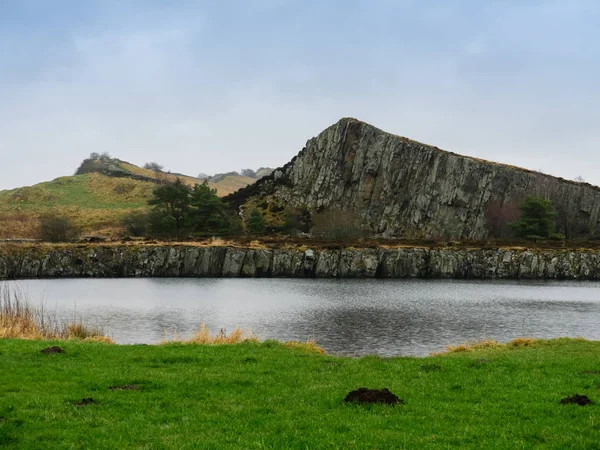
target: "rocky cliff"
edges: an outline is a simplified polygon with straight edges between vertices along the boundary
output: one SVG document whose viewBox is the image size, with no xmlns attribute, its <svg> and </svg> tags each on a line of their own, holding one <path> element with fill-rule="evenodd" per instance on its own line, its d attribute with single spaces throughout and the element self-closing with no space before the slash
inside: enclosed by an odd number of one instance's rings
<svg viewBox="0 0 600 450">
<path fill-rule="evenodd" d="M 73 247 L 49 248 L 35 247 L 6 251 L 0 250 L 0 279 L 108 277 L 283 277 L 306 278 L 406 278 L 411 277 L 434 278 L 519 279 L 575 279 L 600 280 L 600 251 L 586 251 L 490 249 L 412 248 L 384 249 L 341 249 L 303 250 L 238 248 L 234 247 L 154 246 L 150 247 L 120 246 Z"/>
<path fill-rule="evenodd" d="M 485 239 L 494 228 L 504 227 L 519 201 L 529 194 L 541 195 L 552 200 L 559 214 L 557 232 L 594 234 L 599 231 L 600 189 L 585 183 L 578 183 L 527 170 L 459 155 L 388 133 L 355 119 L 345 118 L 307 142 L 303 150 L 289 163 L 258 182 L 226 198 L 231 203 L 239 207 L 252 198 L 260 197 L 296 207 L 304 207 L 315 212 L 335 208 L 355 214 L 369 233 L 385 237 L 467 239 Z"/>
</svg>

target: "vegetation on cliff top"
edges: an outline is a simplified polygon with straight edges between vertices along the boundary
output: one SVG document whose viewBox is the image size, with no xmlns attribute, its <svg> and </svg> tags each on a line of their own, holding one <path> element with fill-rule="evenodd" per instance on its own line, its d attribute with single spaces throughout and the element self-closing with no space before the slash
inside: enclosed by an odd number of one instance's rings
<svg viewBox="0 0 600 450">
<path fill-rule="evenodd" d="M 318 354 L 306 347 L 293 348 L 274 342 L 208 346 L 202 345 L 123 346 L 73 341 L 48 342 L 12 340 L 0 340 L 0 447 L 12 448 L 86 448 L 308 448 L 597 448 L 600 429 L 600 391 L 599 342 L 562 339 L 553 341 L 536 341 L 529 346 L 504 346 L 424 358 L 341 358 Z M 397 406 L 344 404 L 346 394 L 361 387 L 387 388 L 405 402 Z M 576 394 L 585 395 L 594 403 L 586 406 L 560 404 L 561 400 Z M 65 352 L 45 356 L 40 350 L 58 344 Z"/>
</svg>

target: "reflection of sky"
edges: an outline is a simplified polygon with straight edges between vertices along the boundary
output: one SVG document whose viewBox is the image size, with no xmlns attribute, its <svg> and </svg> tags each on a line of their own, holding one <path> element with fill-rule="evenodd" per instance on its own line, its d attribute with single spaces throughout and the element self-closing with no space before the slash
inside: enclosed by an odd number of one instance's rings
<svg viewBox="0 0 600 450">
<path fill-rule="evenodd" d="M 214 333 L 221 329 L 250 328 L 261 337 L 283 340 L 315 340 L 331 352 L 343 354 L 377 353 L 387 355 L 410 354 L 422 355 L 442 348 L 447 345 L 488 338 L 507 340 L 521 336 L 546 337 L 568 336 L 600 339 L 600 310 L 599 283 L 501 281 L 380 280 L 169 279 L 82 279 L 78 280 L 38 280 L 6 282 L 28 293 L 33 303 L 43 297 L 50 310 L 56 310 L 64 317 L 81 316 L 86 323 L 102 325 L 117 341 L 122 343 L 157 342 L 164 338 L 166 332 L 186 337 L 205 322 Z"/>
<path fill-rule="evenodd" d="M 599 184 L 598 125 L 600 54 L 600 3 L 594 0 L 532 0 L 528 1 L 474 0 L 377 0 L 288 1 L 284 0 L 161 1 L 153 0 L 1 0 L 0 7 L 0 151 L 3 167 L 0 189 L 19 186 L 71 173 L 88 153 L 108 151 L 137 164 L 157 159 L 175 172 L 221 172 L 262 165 L 278 166 L 292 158 L 309 138 L 344 116 L 358 117 L 391 132 L 470 155 L 543 170 L 569 179 L 579 175 Z"/>
</svg>

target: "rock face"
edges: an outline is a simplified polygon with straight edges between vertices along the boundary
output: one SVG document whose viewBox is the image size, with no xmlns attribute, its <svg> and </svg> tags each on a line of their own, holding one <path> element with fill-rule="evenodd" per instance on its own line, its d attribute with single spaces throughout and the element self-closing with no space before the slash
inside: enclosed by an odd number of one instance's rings
<svg viewBox="0 0 600 450">
<path fill-rule="evenodd" d="M 586 251 L 479 249 L 465 250 L 444 248 L 354 249 L 304 250 L 236 248 L 230 247 L 156 246 L 152 247 L 100 246 L 92 248 L 59 247 L 42 251 L 38 248 L 4 252 L 0 248 L 0 279 L 114 277 L 282 277 L 305 278 L 442 278 L 507 279 L 575 279 L 600 280 L 600 251 Z"/>
<path fill-rule="evenodd" d="M 364 227 L 373 234 L 385 237 L 467 239 L 485 239 L 495 225 L 491 223 L 510 209 L 516 210 L 516 206 L 526 195 L 540 195 L 551 199 L 559 212 L 558 231 L 594 234 L 599 231 L 600 189 L 585 183 L 578 183 L 523 169 L 462 156 L 387 133 L 361 121 L 347 118 L 328 128 L 316 137 L 308 141 L 305 148 L 289 163 L 256 183 L 233 194 L 225 199 L 236 205 L 242 205 L 247 199 L 258 196 L 275 199 L 284 204 L 314 210 L 337 208 L 353 213 L 360 218 Z"/>
</svg>

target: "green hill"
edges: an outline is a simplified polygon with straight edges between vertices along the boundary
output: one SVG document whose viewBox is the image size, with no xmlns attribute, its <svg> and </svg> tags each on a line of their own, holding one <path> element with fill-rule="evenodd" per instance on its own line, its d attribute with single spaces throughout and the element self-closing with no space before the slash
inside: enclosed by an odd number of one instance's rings
<svg viewBox="0 0 600 450">
<path fill-rule="evenodd" d="M 133 210 L 143 210 L 148 208 L 147 202 L 151 197 L 153 189 L 160 183 L 175 181 L 178 177 L 191 186 L 204 180 L 184 175 L 146 169 L 118 159 L 109 158 L 102 160 L 88 159 L 84 161 L 74 176 L 66 176 L 31 186 L 0 191 L 0 238 L 36 238 L 40 215 L 51 212 L 69 217 L 87 234 L 117 235 L 123 230 L 119 222 L 122 217 Z M 208 181 L 212 188 L 216 188 L 219 196 L 225 196 L 256 181 L 252 178 L 239 175 L 226 175 L 217 182 Z"/>
</svg>

